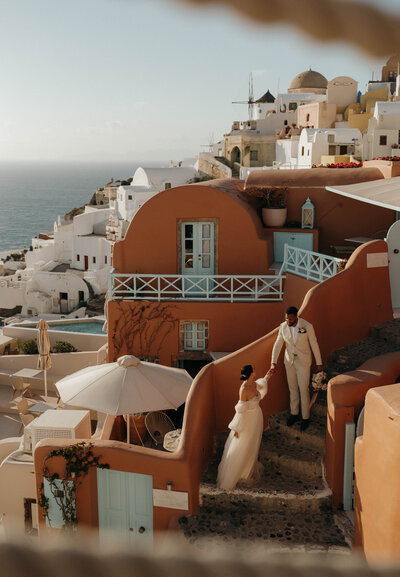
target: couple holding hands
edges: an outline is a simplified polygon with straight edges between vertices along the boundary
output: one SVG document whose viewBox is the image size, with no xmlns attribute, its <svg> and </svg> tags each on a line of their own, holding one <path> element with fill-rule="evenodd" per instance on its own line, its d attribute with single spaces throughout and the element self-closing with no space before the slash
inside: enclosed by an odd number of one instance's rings
<svg viewBox="0 0 400 577">
<path fill-rule="evenodd" d="M 296 307 L 289 307 L 286 311 L 284 322 L 280 325 L 278 335 L 273 348 L 271 366 L 264 378 L 255 380 L 255 372 L 252 365 L 246 365 L 242 368 L 240 380 L 244 381 L 240 388 L 239 395 L 239 401 L 235 407 L 235 416 L 228 426 L 231 430 L 225 445 L 223 455 L 218 470 L 217 487 L 227 490 L 233 490 L 238 481 L 248 479 L 257 475 L 259 449 L 263 431 L 263 415 L 259 405 L 260 401 L 267 393 L 267 383 L 270 376 L 276 372 L 276 365 L 283 344 L 286 344 L 284 360 L 290 396 L 290 413 L 287 419 L 287 425 L 291 426 L 300 419 L 300 406 L 301 408 L 301 421 L 300 428 L 303 432 L 309 426 L 310 404 L 309 385 L 312 360 L 312 353 L 314 355 L 318 371 L 322 371 L 322 362 L 318 344 L 312 324 L 297 316 L 298 311 Z"/>
</svg>

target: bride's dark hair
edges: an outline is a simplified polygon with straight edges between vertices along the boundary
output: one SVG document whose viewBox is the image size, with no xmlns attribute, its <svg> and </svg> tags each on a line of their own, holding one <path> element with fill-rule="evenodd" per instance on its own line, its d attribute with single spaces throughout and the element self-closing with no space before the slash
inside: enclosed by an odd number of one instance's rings
<svg viewBox="0 0 400 577">
<path fill-rule="evenodd" d="M 241 369 L 241 373 L 240 380 L 242 380 L 244 381 L 248 379 L 253 372 L 253 370 L 254 370 L 252 365 L 248 364 L 249 365 L 244 365 Z"/>
</svg>

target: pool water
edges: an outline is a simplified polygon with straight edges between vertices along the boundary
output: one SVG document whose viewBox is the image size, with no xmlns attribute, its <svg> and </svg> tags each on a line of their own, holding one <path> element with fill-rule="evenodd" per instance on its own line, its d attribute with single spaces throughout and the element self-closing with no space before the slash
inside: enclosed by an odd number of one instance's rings
<svg viewBox="0 0 400 577">
<path fill-rule="evenodd" d="M 49 324 L 49 331 L 72 332 L 79 333 L 96 334 L 100 334 L 105 335 L 102 329 L 104 323 L 101 321 L 89 321 L 87 322 L 74 322 L 55 324 Z"/>
</svg>

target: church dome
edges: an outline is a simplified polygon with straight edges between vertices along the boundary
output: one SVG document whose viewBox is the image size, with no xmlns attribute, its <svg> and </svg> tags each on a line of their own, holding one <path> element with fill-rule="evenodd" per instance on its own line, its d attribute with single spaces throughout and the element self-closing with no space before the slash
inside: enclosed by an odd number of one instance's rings
<svg viewBox="0 0 400 577">
<path fill-rule="evenodd" d="M 316 90 L 326 90 L 328 82 L 326 78 L 321 74 L 310 69 L 297 75 L 292 81 L 289 88 L 289 91 L 294 90 L 298 91 L 307 92 Z"/>
</svg>

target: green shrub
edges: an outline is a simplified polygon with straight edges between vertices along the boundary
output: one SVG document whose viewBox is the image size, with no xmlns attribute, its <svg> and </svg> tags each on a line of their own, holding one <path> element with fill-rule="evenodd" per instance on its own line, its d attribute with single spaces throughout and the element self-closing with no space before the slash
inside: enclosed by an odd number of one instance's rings
<svg viewBox="0 0 400 577">
<path fill-rule="evenodd" d="M 38 352 L 37 343 L 35 339 L 31 339 L 27 340 L 18 342 L 17 346 L 19 353 L 24 354 L 38 354 Z"/>
<path fill-rule="evenodd" d="M 58 341 L 54 343 L 54 344 L 51 348 L 51 352 L 56 353 L 62 353 L 77 352 L 77 349 L 70 343 L 66 341 Z"/>
</svg>

